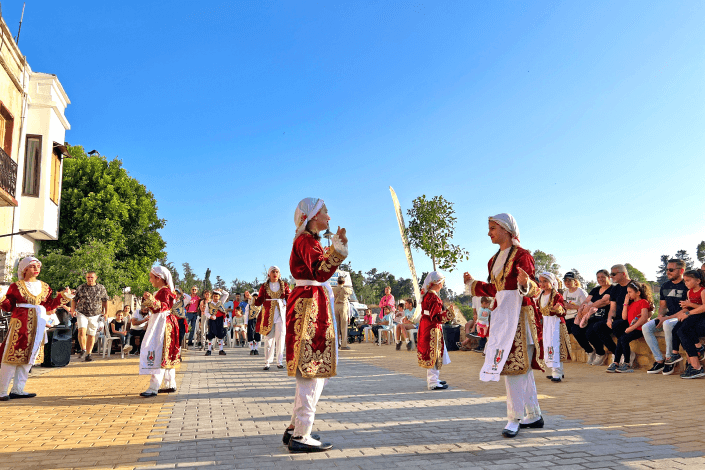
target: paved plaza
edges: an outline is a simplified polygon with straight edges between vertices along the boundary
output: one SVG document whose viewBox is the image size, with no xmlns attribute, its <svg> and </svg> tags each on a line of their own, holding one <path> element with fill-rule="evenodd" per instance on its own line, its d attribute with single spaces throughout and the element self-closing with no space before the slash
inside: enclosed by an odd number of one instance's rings
<svg viewBox="0 0 705 470">
<path fill-rule="evenodd" d="M 441 375 L 451 386 L 450 391 L 426 391 L 424 372 L 415 365 L 415 353 L 363 342 L 340 354 L 339 376 L 330 380 L 320 401 L 314 430 L 336 446 L 332 451 L 319 454 L 289 454 L 280 438 L 290 419 L 294 382 L 283 370 L 262 371 L 263 356 L 249 356 L 247 349 L 227 349 L 228 355 L 204 357 L 202 352 L 188 351 L 178 373 L 179 393 L 148 400 L 136 396 L 147 387 L 148 378 L 137 376 L 137 360 L 115 357 L 90 363 L 80 362 L 61 369 L 36 369 L 26 388 L 42 395 L 33 400 L 14 400 L 1 404 L 0 469 L 74 469 L 297 468 L 511 469 L 534 468 L 573 469 L 705 469 L 702 415 L 704 381 L 685 381 L 676 377 L 648 376 L 642 370 L 628 375 L 609 374 L 585 364 L 566 364 L 566 382 L 557 385 L 536 374 L 546 426 L 543 430 L 523 430 L 516 439 L 501 438 L 506 413 L 503 384 L 485 384 L 476 380 L 482 357 L 474 353 L 454 352 Z M 690 396 L 692 403 L 684 413 L 668 403 L 686 407 Z"/>
</svg>

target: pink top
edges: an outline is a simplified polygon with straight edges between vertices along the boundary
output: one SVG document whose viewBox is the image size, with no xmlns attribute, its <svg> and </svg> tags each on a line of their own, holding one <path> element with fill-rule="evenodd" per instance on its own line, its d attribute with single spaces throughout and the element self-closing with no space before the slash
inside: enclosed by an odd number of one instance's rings
<svg viewBox="0 0 705 470">
<path fill-rule="evenodd" d="M 197 312 L 200 299 L 198 295 L 192 295 L 190 303 L 186 306 L 186 311 L 190 313 Z"/>
<path fill-rule="evenodd" d="M 387 294 L 389 295 L 384 295 L 380 301 L 379 306 L 382 311 L 384 307 L 389 307 L 392 313 L 395 309 L 395 299 L 393 295 L 391 294 Z"/>
</svg>

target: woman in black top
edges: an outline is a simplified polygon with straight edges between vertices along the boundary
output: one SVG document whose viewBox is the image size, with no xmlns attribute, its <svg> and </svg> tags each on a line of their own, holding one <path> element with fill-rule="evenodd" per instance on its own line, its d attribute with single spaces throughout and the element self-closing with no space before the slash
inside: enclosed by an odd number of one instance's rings
<svg viewBox="0 0 705 470">
<path fill-rule="evenodd" d="M 572 330 L 572 333 L 580 345 L 588 355 L 587 365 L 602 365 L 605 356 L 604 345 L 597 339 L 597 335 L 589 334 L 597 323 L 606 320 L 610 304 L 610 290 L 609 271 L 602 269 L 596 273 L 598 286 L 592 289 L 586 299 L 580 307 L 576 316 Z"/>
<path fill-rule="evenodd" d="M 117 310 L 115 318 L 110 324 L 110 334 L 111 336 L 120 338 L 122 348 L 125 353 L 129 352 L 131 347 L 128 343 L 128 334 L 126 329 L 124 320 L 123 315 L 123 310 Z"/>
</svg>

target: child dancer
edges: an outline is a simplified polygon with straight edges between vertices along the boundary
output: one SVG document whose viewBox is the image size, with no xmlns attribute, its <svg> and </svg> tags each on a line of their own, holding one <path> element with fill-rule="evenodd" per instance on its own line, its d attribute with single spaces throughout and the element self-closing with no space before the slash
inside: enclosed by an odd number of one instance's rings
<svg viewBox="0 0 705 470">
<path fill-rule="evenodd" d="M 206 356 L 210 356 L 212 353 L 213 339 L 218 337 L 219 343 L 219 355 L 227 355 L 223 349 L 225 334 L 225 328 L 224 326 L 226 313 L 223 305 L 227 300 L 229 295 L 226 291 L 221 300 L 221 292 L 215 289 L 212 294 L 213 301 L 208 304 L 208 329 L 207 338 L 208 344 Z"/>
<path fill-rule="evenodd" d="M 537 302 L 539 310 L 543 317 L 543 337 L 544 357 L 546 365 L 552 368 L 552 375 L 546 377 L 554 382 L 561 382 L 564 376 L 562 361 L 570 358 L 571 348 L 564 317 L 566 312 L 562 295 L 558 291 L 558 282 L 554 274 L 548 272 L 544 272 L 539 275 L 539 286 L 542 291 Z"/>
<path fill-rule="evenodd" d="M 450 363 L 450 359 L 445 348 L 442 329 L 443 323 L 455 318 L 452 310 L 444 310 L 439 294 L 445 279 L 440 273 L 433 271 L 426 276 L 423 286 L 422 314 L 418 330 L 417 354 L 419 366 L 427 369 L 427 385 L 429 390 L 443 390 L 448 388 L 447 382 L 438 380 L 442 365 Z"/>
</svg>

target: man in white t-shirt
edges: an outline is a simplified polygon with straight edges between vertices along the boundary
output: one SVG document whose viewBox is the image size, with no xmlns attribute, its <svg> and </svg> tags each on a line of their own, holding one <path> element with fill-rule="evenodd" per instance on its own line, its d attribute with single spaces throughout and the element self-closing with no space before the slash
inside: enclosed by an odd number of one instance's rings
<svg viewBox="0 0 705 470">
<path fill-rule="evenodd" d="M 130 328 L 130 342 L 132 346 L 132 350 L 131 355 L 139 355 L 142 340 L 145 334 L 147 325 L 149 318 L 148 314 L 144 315 L 141 311 L 141 309 L 137 309 L 132 316 Z"/>
<path fill-rule="evenodd" d="M 568 271 L 564 277 L 564 284 L 566 288 L 563 294 L 564 301 L 566 312 L 565 319 L 568 332 L 572 334 L 574 319 L 580 306 L 584 303 L 587 297 L 587 292 L 581 288 L 580 283 L 574 272 Z"/>
</svg>

